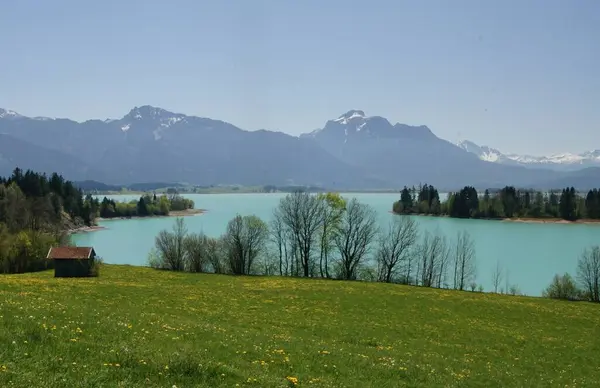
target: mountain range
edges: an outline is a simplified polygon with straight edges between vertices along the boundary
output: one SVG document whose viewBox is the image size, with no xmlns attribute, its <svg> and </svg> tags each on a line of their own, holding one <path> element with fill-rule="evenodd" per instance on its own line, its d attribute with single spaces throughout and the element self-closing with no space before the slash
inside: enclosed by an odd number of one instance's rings
<svg viewBox="0 0 600 388">
<path fill-rule="evenodd" d="M 542 168 L 560 171 L 567 171 L 580 170 L 589 167 L 600 167 L 600 150 L 596 149 L 578 154 L 568 153 L 563 153 L 546 156 L 539 156 L 512 154 L 507 154 L 503 153 L 497 149 L 486 146 L 481 146 L 468 140 L 464 140 L 457 143 L 457 146 L 475 155 L 481 160 L 490 162 L 515 166 L 515 165 L 533 168 Z"/>
<path fill-rule="evenodd" d="M 480 187 L 500 187 L 507 184 L 531 187 L 543 187 L 570 179 L 570 172 L 527 168 L 519 163 L 489 162 L 471 150 L 439 138 L 426 126 L 413 126 L 399 123 L 393 124 L 381 116 L 367 116 L 362 110 L 351 110 L 325 123 L 323 127 L 297 137 L 283 133 L 263 130 L 246 131 L 224 121 L 185 115 L 146 105 L 134 108 L 120 119 L 78 121 L 43 117 L 28 117 L 0 108 L 0 175 L 7 175 L 16 166 L 47 172 L 58 171 L 71 180 L 91 180 L 124 185 L 136 182 L 182 182 L 200 185 L 225 184 L 258 185 L 315 185 L 334 190 L 391 188 L 428 183 L 447 190 L 469 185 Z M 577 182 L 587 183 L 587 176 L 597 176 L 597 171 L 593 169 L 576 174 Z"/>
</svg>

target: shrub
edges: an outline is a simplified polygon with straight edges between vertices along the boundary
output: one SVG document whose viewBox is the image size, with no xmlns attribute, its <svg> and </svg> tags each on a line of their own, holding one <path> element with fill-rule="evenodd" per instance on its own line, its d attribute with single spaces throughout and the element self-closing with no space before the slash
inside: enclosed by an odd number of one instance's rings
<svg viewBox="0 0 600 388">
<path fill-rule="evenodd" d="M 100 270 L 103 264 L 103 259 L 100 257 L 96 257 L 92 262 L 92 264 L 90 268 L 90 277 L 98 277 L 100 274 Z"/>
<path fill-rule="evenodd" d="M 577 300 L 581 299 L 581 293 L 572 277 L 566 272 L 563 276 L 556 274 L 553 279 L 551 283 L 543 292 L 543 297 L 555 299 L 570 300 Z"/>
</svg>

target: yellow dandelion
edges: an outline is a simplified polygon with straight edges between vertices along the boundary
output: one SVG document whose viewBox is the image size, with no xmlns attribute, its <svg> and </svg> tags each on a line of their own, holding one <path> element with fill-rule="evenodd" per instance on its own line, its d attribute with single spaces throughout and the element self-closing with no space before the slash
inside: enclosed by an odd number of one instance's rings
<svg viewBox="0 0 600 388">
<path fill-rule="evenodd" d="M 297 377 L 289 376 L 286 377 L 286 378 L 290 383 L 294 385 L 294 386 L 298 384 L 299 381 Z"/>
</svg>

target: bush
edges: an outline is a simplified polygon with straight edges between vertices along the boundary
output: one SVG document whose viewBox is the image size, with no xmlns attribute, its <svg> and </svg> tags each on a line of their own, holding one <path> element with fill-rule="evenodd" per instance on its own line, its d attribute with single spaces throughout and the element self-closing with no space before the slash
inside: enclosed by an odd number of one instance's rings
<svg viewBox="0 0 600 388">
<path fill-rule="evenodd" d="M 566 272 L 563 276 L 556 274 L 553 279 L 551 283 L 543 292 L 543 297 L 555 299 L 570 300 L 581 300 L 581 293 L 572 277 Z"/>
<path fill-rule="evenodd" d="M 90 277 L 97 277 L 100 275 L 100 271 L 101 267 L 103 264 L 103 259 L 100 257 L 96 257 L 92 262 L 92 264 L 90 268 Z"/>
</svg>

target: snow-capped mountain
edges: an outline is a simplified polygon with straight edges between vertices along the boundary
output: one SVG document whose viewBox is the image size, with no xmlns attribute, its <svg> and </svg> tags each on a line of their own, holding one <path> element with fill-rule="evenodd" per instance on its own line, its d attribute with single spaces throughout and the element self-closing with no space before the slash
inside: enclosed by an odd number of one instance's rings
<svg viewBox="0 0 600 388">
<path fill-rule="evenodd" d="M 394 182 L 399 185 L 415 185 L 425 182 L 446 188 L 461 187 L 465 185 L 472 185 L 484 187 L 495 187 L 502 186 L 503 182 L 510 182 L 517 185 L 543 179 L 549 171 L 532 171 L 522 167 L 483 162 L 474 155 L 443 139 L 437 137 L 427 126 L 421 125 L 416 126 L 398 123 L 392 125 L 386 118 L 379 116 L 367 116 L 363 110 L 349 110 L 335 119 L 328 120 L 323 127 L 301 136 L 312 139 L 329 153 L 346 163 L 363 168 L 375 176 Z"/>
<path fill-rule="evenodd" d="M 398 123 L 393 126 L 386 118 L 379 116 L 366 116 L 363 110 L 351 110 L 334 119 L 328 120 L 323 128 L 317 129 L 309 133 L 300 135 L 300 137 L 307 137 L 319 140 L 327 139 L 332 141 L 337 145 L 345 144 L 349 141 L 355 141 L 362 142 L 368 139 L 405 138 L 420 139 L 429 139 L 436 138 L 429 128 L 423 125 L 419 126 L 412 126 Z"/>
<path fill-rule="evenodd" d="M 563 153 L 546 156 L 520 155 L 516 154 L 505 154 L 498 150 L 487 146 L 480 146 L 468 140 L 464 140 L 457 143 L 457 146 L 468 152 L 475 154 L 479 159 L 500 164 L 515 165 L 520 165 L 532 168 L 543 168 L 557 170 L 575 170 L 590 167 L 596 167 L 600 166 L 600 150 L 594 150 L 585 152 L 580 154 L 568 153 Z"/>
<path fill-rule="evenodd" d="M 245 131 L 224 121 L 175 113 L 156 107 L 144 105 L 132 109 L 121 118 L 102 120 L 94 119 L 81 122 L 67 119 L 30 118 L 12 111 L 0 110 L 0 156 L 0 177 L 8 174 L 14 167 L 29 168 L 48 173 L 58 171 L 70 179 L 82 180 L 89 179 L 118 184 L 137 182 L 191 182 L 202 185 L 221 184 L 265 185 L 301 184 L 334 187 L 386 187 L 386 180 L 373 179 L 356 167 L 347 165 L 322 149 L 310 139 L 303 139 L 282 133 L 266 131 Z"/>
</svg>

